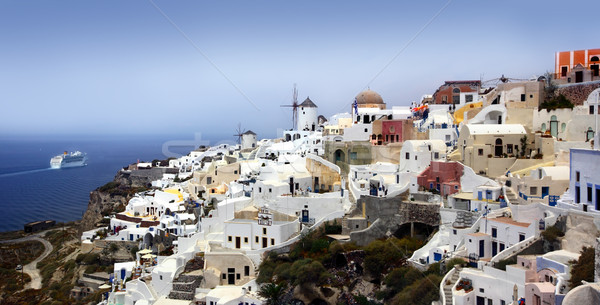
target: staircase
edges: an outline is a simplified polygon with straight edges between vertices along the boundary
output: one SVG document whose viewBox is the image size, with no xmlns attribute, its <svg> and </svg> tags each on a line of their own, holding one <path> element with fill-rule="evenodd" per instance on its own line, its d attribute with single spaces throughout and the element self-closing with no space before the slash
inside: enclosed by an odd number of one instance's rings
<svg viewBox="0 0 600 305">
<path fill-rule="evenodd" d="M 186 300 L 191 301 L 194 299 L 196 288 L 198 288 L 203 278 L 201 275 L 193 275 L 189 273 L 178 275 L 178 277 L 173 281 L 173 288 L 169 295 L 170 300 L 171 299 Z"/>
<path fill-rule="evenodd" d="M 506 191 L 507 201 L 512 204 L 515 205 L 515 204 L 519 204 L 519 201 L 517 196 L 512 189 L 513 188 L 507 187 L 506 186 Z"/>
<path fill-rule="evenodd" d="M 447 286 L 445 282 L 444 285 L 444 289 L 443 287 L 445 302 L 446 305 L 451 305 L 453 304 L 452 299 L 452 288 L 456 283 L 459 279 L 460 269 L 457 268 L 456 270 L 448 280 L 451 282 Z"/>
</svg>

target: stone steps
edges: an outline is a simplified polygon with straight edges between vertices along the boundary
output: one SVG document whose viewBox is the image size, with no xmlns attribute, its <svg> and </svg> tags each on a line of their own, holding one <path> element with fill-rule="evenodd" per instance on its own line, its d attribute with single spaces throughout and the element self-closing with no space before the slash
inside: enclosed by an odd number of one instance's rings
<svg viewBox="0 0 600 305">
<path fill-rule="evenodd" d="M 203 277 L 199 275 L 182 274 L 173 281 L 173 288 L 169 295 L 169 299 L 187 300 L 191 301 L 194 299 L 196 288 L 199 287 Z"/>
</svg>

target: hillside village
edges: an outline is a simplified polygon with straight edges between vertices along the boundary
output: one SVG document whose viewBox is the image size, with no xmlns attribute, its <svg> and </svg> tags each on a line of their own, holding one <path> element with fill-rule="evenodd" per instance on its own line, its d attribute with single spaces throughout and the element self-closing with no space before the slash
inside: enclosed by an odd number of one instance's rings
<svg viewBox="0 0 600 305">
<path fill-rule="evenodd" d="M 425 272 L 433 265 L 438 266 L 441 281 L 429 291 L 434 295 L 433 303 L 442 305 L 543 304 L 599 304 L 600 295 L 600 142 L 598 131 L 600 110 L 600 49 L 557 52 L 554 72 L 530 80 L 515 80 L 503 76 L 487 83 L 479 80 L 449 80 L 410 106 L 396 106 L 371 89 L 359 93 L 347 107 L 348 112 L 327 116 L 319 112 L 318 102 L 308 98 L 292 105 L 294 127 L 275 139 L 264 139 L 250 130 L 239 132 L 239 144 L 201 147 L 180 158 L 132 164 L 118 174 L 131 181 L 147 181 L 121 211 L 105 215 L 101 227 L 88 228 L 81 235 L 81 253 L 96 253 L 115 244 L 132 249 L 136 259 L 116 262 L 108 275 L 99 274 L 70 292 L 73 299 L 80 299 L 99 290 L 105 292 L 101 304 L 204 304 L 208 305 L 277 304 L 277 298 L 267 298 L 265 292 L 273 278 L 265 280 L 264 262 L 278 257 L 289 259 L 310 235 L 320 231 L 330 248 L 356 249 L 403 234 L 420 240 L 419 246 L 401 264 Z M 355 304 L 388 303 L 362 289 L 363 303 L 357 301 L 358 292 L 335 289 L 330 280 L 309 283 L 321 288 L 311 296 L 291 297 L 296 304 Z M 594 278 L 571 285 L 573 264 L 589 247 L 595 252 Z M 345 252 L 349 273 L 366 268 L 359 250 Z M 551 243 L 545 243 L 550 232 L 560 235 Z"/>
</svg>

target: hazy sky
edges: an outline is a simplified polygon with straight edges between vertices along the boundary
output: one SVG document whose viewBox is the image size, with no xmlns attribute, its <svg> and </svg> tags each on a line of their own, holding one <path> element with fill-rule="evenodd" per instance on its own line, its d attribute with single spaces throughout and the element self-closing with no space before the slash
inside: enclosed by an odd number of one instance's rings
<svg viewBox="0 0 600 305">
<path fill-rule="evenodd" d="M 479 79 L 487 80 L 500 77 L 527 78 L 553 70 L 555 52 L 599 47 L 599 40 L 593 37 L 600 25 L 585 8 L 596 9 L 596 1 L 576 1 L 582 12 L 564 11 L 560 1 L 452 1 L 433 21 L 429 22 L 448 2 L 441 1 L 164 1 L 8 1 L 0 0 L 0 135 L 21 134 L 49 135 L 58 134 L 174 134 L 192 138 L 196 131 L 210 137 L 231 137 L 238 123 L 264 137 L 274 137 L 278 128 L 291 128 L 291 110 L 279 106 L 291 103 L 293 83 L 297 84 L 300 103 L 308 96 L 319 106 L 319 112 L 327 117 L 335 113 L 348 111 L 355 96 L 367 86 L 381 94 L 387 105 L 406 105 L 426 94 L 431 94 L 446 80 Z"/>
</svg>

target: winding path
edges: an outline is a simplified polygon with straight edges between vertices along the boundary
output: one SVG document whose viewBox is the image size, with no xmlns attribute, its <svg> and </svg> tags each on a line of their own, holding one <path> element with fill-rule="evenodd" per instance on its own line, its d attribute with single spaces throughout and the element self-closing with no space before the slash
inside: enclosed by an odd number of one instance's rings
<svg viewBox="0 0 600 305">
<path fill-rule="evenodd" d="M 16 239 L 0 241 L 0 243 L 17 243 L 29 241 L 39 241 L 44 245 L 45 249 L 43 253 L 37 258 L 27 265 L 23 266 L 23 272 L 28 274 L 31 278 L 31 282 L 27 283 L 24 288 L 24 290 L 29 289 L 41 289 L 42 285 L 41 276 L 36 264 L 49 255 L 53 249 L 52 244 L 48 241 L 42 238 L 41 239 L 41 235 L 46 233 L 47 231 Z"/>
</svg>

